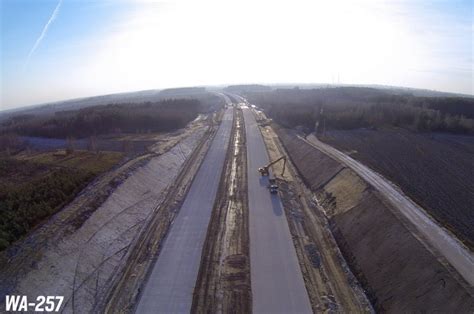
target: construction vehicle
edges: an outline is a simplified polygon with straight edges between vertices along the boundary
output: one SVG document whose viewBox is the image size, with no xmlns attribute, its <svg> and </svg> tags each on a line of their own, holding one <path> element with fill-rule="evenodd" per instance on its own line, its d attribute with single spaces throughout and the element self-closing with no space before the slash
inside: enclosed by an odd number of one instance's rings
<svg viewBox="0 0 474 314">
<path fill-rule="evenodd" d="M 276 179 L 272 178 L 269 179 L 269 183 L 268 187 L 271 194 L 276 194 L 278 191 L 278 186 L 276 182 Z"/>
<path fill-rule="evenodd" d="M 262 176 L 268 176 L 269 174 L 269 167 L 278 162 L 281 160 L 283 160 L 284 164 L 283 165 L 283 169 L 281 175 L 283 176 L 285 170 L 286 162 L 286 157 L 284 156 L 282 156 L 277 159 L 273 161 L 262 167 L 258 168 L 258 170 Z"/>
</svg>

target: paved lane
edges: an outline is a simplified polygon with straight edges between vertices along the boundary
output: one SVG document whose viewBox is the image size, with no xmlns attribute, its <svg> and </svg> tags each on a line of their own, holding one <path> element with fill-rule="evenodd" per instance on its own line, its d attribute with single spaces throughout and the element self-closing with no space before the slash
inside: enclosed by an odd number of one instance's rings
<svg viewBox="0 0 474 314">
<path fill-rule="evenodd" d="M 193 291 L 197 277 L 201 260 L 201 255 L 214 202 L 223 167 L 231 132 L 233 115 L 232 109 L 228 108 L 225 113 L 220 127 L 193 182 L 182 206 L 170 229 L 154 267 L 140 298 L 136 313 L 189 313 L 192 303 Z"/>
<path fill-rule="evenodd" d="M 268 177 L 261 177 L 257 169 L 269 161 L 263 138 L 258 127 L 253 114 L 250 109 L 244 109 L 244 115 L 246 132 L 248 167 L 249 229 L 250 245 L 251 278 L 253 309 L 253 313 L 312 313 L 311 307 L 287 221 L 279 196 L 270 194 L 267 188 L 268 182 Z"/>
</svg>

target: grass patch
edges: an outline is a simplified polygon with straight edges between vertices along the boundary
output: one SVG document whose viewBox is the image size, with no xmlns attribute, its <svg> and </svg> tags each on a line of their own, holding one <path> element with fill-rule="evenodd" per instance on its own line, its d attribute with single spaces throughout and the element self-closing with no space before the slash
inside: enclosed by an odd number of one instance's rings
<svg viewBox="0 0 474 314">
<path fill-rule="evenodd" d="M 118 152 L 101 152 L 97 154 L 86 151 L 76 151 L 70 154 L 67 154 L 63 151 L 57 151 L 55 152 L 43 152 L 30 155 L 26 154 L 20 154 L 14 157 L 17 161 L 24 161 L 39 165 L 52 165 L 60 167 L 71 168 L 88 171 L 97 174 L 101 173 L 104 171 L 108 170 L 122 159 L 123 154 Z"/>
</svg>

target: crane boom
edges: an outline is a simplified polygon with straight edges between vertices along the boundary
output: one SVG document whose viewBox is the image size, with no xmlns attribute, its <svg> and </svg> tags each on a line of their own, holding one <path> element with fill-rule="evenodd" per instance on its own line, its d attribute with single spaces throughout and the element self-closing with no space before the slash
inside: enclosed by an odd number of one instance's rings
<svg viewBox="0 0 474 314">
<path fill-rule="evenodd" d="M 285 170 L 286 164 L 286 156 L 282 156 L 262 167 L 258 168 L 258 170 L 261 174 L 263 176 L 268 176 L 269 174 L 269 167 L 278 162 L 281 160 L 285 161 L 284 162 L 283 166 L 282 175 L 283 175 Z"/>
<path fill-rule="evenodd" d="M 282 156 L 277 159 L 271 162 L 264 167 L 268 168 L 272 165 L 283 159 L 285 159 L 285 156 Z"/>
</svg>

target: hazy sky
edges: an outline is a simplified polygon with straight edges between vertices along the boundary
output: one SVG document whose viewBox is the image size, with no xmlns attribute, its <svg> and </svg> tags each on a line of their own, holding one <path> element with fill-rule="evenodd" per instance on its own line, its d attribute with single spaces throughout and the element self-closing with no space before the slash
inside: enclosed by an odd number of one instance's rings
<svg viewBox="0 0 474 314">
<path fill-rule="evenodd" d="M 251 83 L 321 83 L 380 84 L 423 88 L 473 94 L 473 1 L 432 1 L 334 0 L 328 1 L 306 0 L 218 0 L 214 1 L 184 0 L 165 1 L 81 0 L 0 0 L 1 6 L 1 109 L 71 98 L 128 91 L 172 87 L 214 84 Z"/>
</svg>

